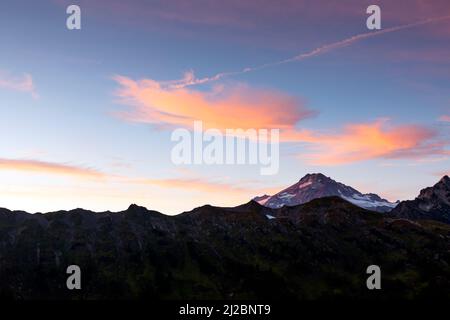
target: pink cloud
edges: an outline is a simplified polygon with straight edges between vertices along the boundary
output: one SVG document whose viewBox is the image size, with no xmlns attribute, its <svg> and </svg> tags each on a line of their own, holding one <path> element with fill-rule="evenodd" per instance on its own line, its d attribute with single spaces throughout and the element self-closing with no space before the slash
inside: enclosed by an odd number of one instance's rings
<svg viewBox="0 0 450 320">
<path fill-rule="evenodd" d="M 81 167 L 65 164 L 35 160 L 31 160 L 11 159 L 0 158 L 0 170 L 11 171 L 15 171 L 30 172 L 48 174 L 81 178 L 98 179 L 104 178 L 106 176 L 99 171 L 89 168 Z"/>
<path fill-rule="evenodd" d="M 30 74 L 25 74 L 20 77 L 12 77 L 7 74 L 0 72 L 0 88 L 16 91 L 28 93 L 35 99 L 39 97 L 36 91 L 32 77 Z"/>
<path fill-rule="evenodd" d="M 370 0 L 343 0 L 339 1 L 319 0 L 280 0 L 276 1 L 266 0 L 172 0 L 168 1 L 162 0 L 151 1 L 133 0 L 124 1 L 120 0 L 78 0 L 77 3 L 94 19 L 108 22 L 113 19 L 115 24 L 131 28 L 140 32 L 159 32 L 167 35 L 185 38 L 206 39 L 213 41 L 230 41 L 245 46 L 255 46 L 281 51 L 286 55 L 286 50 L 304 48 L 303 44 L 310 44 L 311 48 L 331 39 L 340 39 L 352 33 L 356 26 L 363 28 L 367 7 L 374 3 Z M 409 23 L 429 18 L 450 14 L 450 6 L 448 0 L 425 1 L 421 0 L 378 0 L 374 2 L 382 7 L 383 27 Z M 447 27 L 430 25 L 423 29 L 412 31 L 448 37 L 450 30 L 448 22 Z M 52 0 L 63 8 L 73 3 L 69 0 Z M 317 33 L 310 30 L 316 30 L 321 36 L 317 38 Z"/>
<path fill-rule="evenodd" d="M 270 22 L 285 23 L 303 17 L 310 17 L 314 19 L 360 17 L 363 13 L 365 16 L 365 9 L 374 1 L 346 0 L 331 2 L 327 0 L 279 0 L 275 2 L 270 0 L 229 0 L 225 1 L 215 0 L 179 0 L 146 2 L 137 0 L 130 0 L 126 2 L 119 0 L 98 0 L 94 2 L 87 0 L 78 0 L 79 6 L 87 7 L 97 15 L 113 15 L 117 17 L 121 17 L 125 20 L 147 19 L 148 24 L 157 19 L 158 22 L 165 21 L 214 26 L 252 26 L 256 27 Z M 435 0 L 431 1 L 415 0 L 379 0 L 375 2 L 383 9 L 383 16 L 392 21 L 396 21 L 406 23 L 418 19 L 450 13 L 450 3 L 446 0 Z M 71 4 L 71 0 L 52 0 L 63 7 Z"/>
<path fill-rule="evenodd" d="M 421 159 L 436 156 L 447 156 L 449 152 L 444 149 L 449 144 L 439 139 L 437 132 L 422 126 L 414 125 L 391 125 L 386 119 L 368 123 L 355 123 L 347 125 L 339 132 L 331 134 L 313 130 L 300 129 L 296 127 L 300 121 L 314 114 L 297 99 L 275 91 L 254 89 L 246 86 L 216 87 L 209 91 L 200 91 L 190 88 L 177 86 L 178 81 L 170 81 L 161 83 L 151 79 L 147 79 L 136 81 L 120 75 L 114 78 L 120 86 L 116 93 L 120 100 L 131 108 L 128 112 L 118 113 L 121 118 L 128 121 L 148 123 L 168 127 L 192 127 L 193 121 L 200 120 L 204 122 L 204 129 L 213 128 L 221 130 L 238 128 L 247 129 L 280 129 L 280 142 L 306 143 L 307 151 L 301 157 L 311 163 L 317 165 L 337 165 L 373 159 Z M 181 82 L 191 78 L 188 74 Z"/>
<path fill-rule="evenodd" d="M 442 115 L 439 119 L 439 121 L 446 122 L 450 122 L 450 116 L 448 115 Z"/>
<path fill-rule="evenodd" d="M 210 193 L 218 193 L 238 196 L 247 193 L 251 195 L 267 192 L 274 192 L 280 189 L 280 186 L 269 188 L 254 187 L 248 182 L 233 183 L 225 181 L 214 181 L 199 177 L 186 177 L 154 179 L 155 178 L 137 178 L 125 176 L 106 174 L 94 169 L 86 167 L 36 160 L 29 160 L 0 158 L 0 171 L 12 171 L 69 177 L 78 179 L 97 180 L 103 181 L 105 179 L 111 182 L 128 185 L 153 186 L 168 190 L 179 189 Z"/>
<path fill-rule="evenodd" d="M 130 107 L 130 111 L 118 113 L 121 118 L 130 121 L 163 125 L 171 127 L 177 126 L 186 127 L 191 127 L 194 121 L 199 120 L 203 121 L 205 129 L 210 128 L 215 128 L 220 130 L 236 128 L 249 129 L 277 129 L 286 130 L 293 129 L 296 123 L 314 114 L 298 99 L 277 91 L 257 89 L 242 85 L 215 87 L 209 91 L 201 91 L 188 88 L 179 88 L 172 82 L 161 83 L 151 79 L 145 79 L 136 81 L 123 76 L 115 76 L 115 80 L 120 86 L 116 92 L 116 96 L 124 103 Z"/>
</svg>

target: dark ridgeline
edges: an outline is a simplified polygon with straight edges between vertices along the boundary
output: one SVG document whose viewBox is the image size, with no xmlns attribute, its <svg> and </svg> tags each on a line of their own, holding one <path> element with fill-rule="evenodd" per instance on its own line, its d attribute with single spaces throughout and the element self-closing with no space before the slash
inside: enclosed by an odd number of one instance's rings
<svg viewBox="0 0 450 320">
<path fill-rule="evenodd" d="M 303 205 L 273 209 L 265 207 L 254 201 L 234 208 L 220 208 L 207 205 L 176 216 L 169 216 L 134 205 L 119 213 L 96 213 L 79 209 L 71 211 L 42 214 L 30 214 L 0 209 L 0 298 L 25 299 L 314 299 L 389 299 L 393 298 L 418 299 L 450 299 L 450 225 L 433 220 L 444 220 L 436 213 L 449 208 L 440 203 L 442 194 L 448 199 L 448 177 L 440 181 L 446 186 L 422 191 L 418 205 L 433 203 L 426 215 L 402 215 L 403 210 L 409 203 L 401 203 L 397 212 L 386 214 L 365 210 L 337 197 L 316 199 Z M 82 291 L 69 291 L 66 287 L 66 267 L 75 264 L 82 268 Z M 382 290 L 369 291 L 366 287 L 366 268 L 374 263 L 382 268 Z M 448 210 L 442 215 L 448 217 Z"/>
<path fill-rule="evenodd" d="M 429 187 L 421 190 L 419 195 L 415 200 L 401 202 L 391 213 L 394 217 L 401 217 L 411 219 L 430 219 L 450 224 L 450 179 L 448 176 L 444 176 L 441 180 L 432 187 Z"/>
</svg>

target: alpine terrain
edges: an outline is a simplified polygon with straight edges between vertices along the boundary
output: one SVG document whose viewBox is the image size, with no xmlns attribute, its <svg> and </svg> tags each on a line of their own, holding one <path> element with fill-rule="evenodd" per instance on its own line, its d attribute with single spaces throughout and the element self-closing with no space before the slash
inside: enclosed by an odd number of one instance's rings
<svg viewBox="0 0 450 320">
<path fill-rule="evenodd" d="M 391 213 L 392 216 L 413 219 L 423 219 L 441 221 L 441 222 L 450 223 L 450 179 L 448 176 L 444 176 L 441 180 L 432 187 L 429 187 L 422 190 L 417 198 L 413 200 L 401 202 Z"/>
<path fill-rule="evenodd" d="M 293 206 L 306 203 L 314 199 L 333 196 L 337 196 L 358 206 L 369 210 L 381 212 L 390 212 L 399 202 L 394 203 L 382 198 L 376 194 L 371 193 L 367 194 L 363 194 L 351 187 L 336 181 L 320 173 L 314 174 L 307 174 L 296 183 L 272 196 L 266 195 L 252 199 L 269 208 L 279 208 L 283 206 Z"/>
</svg>

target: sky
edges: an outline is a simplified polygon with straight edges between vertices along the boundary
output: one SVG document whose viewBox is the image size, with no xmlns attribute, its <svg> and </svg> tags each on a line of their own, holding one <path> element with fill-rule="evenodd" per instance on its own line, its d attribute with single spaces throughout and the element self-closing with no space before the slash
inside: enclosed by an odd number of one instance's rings
<svg viewBox="0 0 450 320">
<path fill-rule="evenodd" d="M 88 1 L 42 0 L 38 1 L 4 0 L 0 5 L 0 207 L 31 212 L 45 212 L 83 208 L 99 211 L 121 211 L 133 203 L 169 214 L 177 214 L 205 204 L 233 206 L 247 202 L 256 195 L 272 194 L 296 182 L 307 173 L 321 172 L 364 193 L 373 192 L 392 201 L 414 199 L 422 188 L 433 185 L 450 170 L 450 2 L 446 0 L 409 0 L 387 1 L 344 0 L 336 1 L 315 0 L 245 1 L 186 0 L 140 1 L 104 0 Z M 261 175 L 260 166 L 252 164 L 176 164 L 171 157 L 175 142 L 170 139 L 173 131 L 182 128 L 192 132 L 193 121 L 203 121 L 204 129 L 280 129 L 279 171 L 272 175 Z M 81 7 L 81 30 L 68 30 L 66 9 L 71 3 Z M 368 5 L 381 7 L 381 30 L 369 30 L 366 25 Z"/>
</svg>

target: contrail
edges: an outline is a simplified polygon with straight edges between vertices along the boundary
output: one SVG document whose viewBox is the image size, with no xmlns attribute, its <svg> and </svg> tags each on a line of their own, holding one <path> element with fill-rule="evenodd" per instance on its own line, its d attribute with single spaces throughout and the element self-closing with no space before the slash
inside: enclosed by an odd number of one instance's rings
<svg viewBox="0 0 450 320">
<path fill-rule="evenodd" d="M 191 76 L 181 80 L 177 81 L 170 85 L 171 88 L 183 88 L 189 86 L 196 85 L 219 80 L 226 77 L 247 73 L 292 62 L 301 61 L 310 58 L 341 48 L 346 47 L 354 43 L 365 39 L 374 37 L 385 34 L 412 28 L 449 19 L 450 19 L 450 15 L 440 17 L 432 18 L 408 24 L 402 25 L 367 33 L 359 34 L 334 43 L 327 44 L 305 53 L 302 53 L 287 59 L 252 67 L 247 67 L 238 71 L 222 72 L 210 77 L 196 78 L 191 74 Z"/>
</svg>

